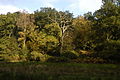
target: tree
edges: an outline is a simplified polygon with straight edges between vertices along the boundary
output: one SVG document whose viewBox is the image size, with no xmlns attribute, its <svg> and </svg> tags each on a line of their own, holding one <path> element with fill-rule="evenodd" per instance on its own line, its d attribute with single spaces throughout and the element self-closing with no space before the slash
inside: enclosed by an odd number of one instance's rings
<svg viewBox="0 0 120 80">
<path fill-rule="evenodd" d="M 65 34 L 68 29 L 71 28 L 72 20 L 73 19 L 70 13 L 68 12 L 64 12 L 66 13 L 59 12 L 60 19 L 60 23 L 59 24 L 62 31 L 61 42 L 60 40 L 61 44 L 60 53 L 62 54 L 63 53 L 64 39 L 66 35 L 67 34 Z"/>
<path fill-rule="evenodd" d="M 91 49 L 92 46 L 90 36 L 91 38 L 91 29 L 92 23 L 88 20 L 81 16 L 78 17 L 73 20 L 74 31 L 74 35 L 73 33 L 74 37 L 74 44 L 76 47 L 76 49 L 88 50 Z"/>
<path fill-rule="evenodd" d="M 22 41 L 22 48 L 25 48 L 26 47 L 26 43 L 27 37 L 31 30 L 34 30 L 35 27 L 33 23 L 34 21 L 33 16 L 32 16 L 26 12 L 24 11 L 21 13 L 20 13 L 17 19 L 17 23 L 15 24 L 22 30 L 19 32 L 20 38 L 18 38 L 18 41 Z"/>
<path fill-rule="evenodd" d="M 0 58 L 2 58 L 2 60 L 7 61 L 19 61 L 20 59 L 20 55 L 21 51 L 19 47 L 18 46 L 17 40 L 13 37 L 2 37 L 0 40 Z"/>
<path fill-rule="evenodd" d="M 95 25 L 94 29 L 96 30 L 96 34 L 100 36 L 101 36 L 101 41 L 110 40 L 111 39 L 115 40 L 119 39 L 119 36 L 116 35 L 120 33 L 118 32 L 119 30 L 119 24 L 120 26 L 119 21 L 120 21 L 119 18 L 120 15 L 118 14 L 120 14 L 119 9 L 119 7 L 111 3 L 106 3 L 108 4 L 101 6 L 103 7 L 94 13 L 94 17 L 96 18 L 95 21 L 94 27 Z"/>
<path fill-rule="evenodd" d="M 66 12 L 58 11 L 60 12 L 57 11 L 53 8 L 54 9 L 50 8 L 41 8 L 41 10 L 39 11 L 35 11 L 35 17 L 36 23 L 35 24 L 39 26 L 39 30 L 43 30 L 41 29 L 45 27 L 45 24 L 50 24 L 54 23 L 58 25 L 59 25 L 60 29 L 61 27 L 61 32 L 60 45 L 61 49 L 60 47 L 60 53 L 64 52 L 63 51 L 63 48 L 64 40 L 66 33 L 69 27 L 70 29 L 71 26 L 73 17 L 72 13 L 68 12 L 70 11 L 64 11 Z M 52 30 L 52 27 L 51 28 Z"/>
<path fill-rule="evenodd" d="M 44 8 L 40 8 L 40 11 L 38 10 L 34 12 L 35 18 L 35 25 L 39 26 L 40 31 L 45 25 L 53 23 L 51 20 L 52 19 L 54 19 L 54 21 L 57 17 L 57 11 L 53 8 L 48 8 L 50 7 L 46 8 L 47 7 Z M 51 18 L 51 19 L 50 20 L 50 18 Z"/>
<path fill-rule="evenodd" d="M 29 40 L 27 41 L 27 45 L 30 50 L 31 51 L 35 51 L 39 52 L 43 54 L 45 54 L 52 50 L 54 50 L 54 48 L 56 48 L 59 44 L 59 40 L 56 38 L 57 37 L 52 34 L 50 34 L 55 32 L 53 31 L 52 33 L 52 30 L 49 30 L 48 28 L 48 30 L 50 33 L 48 33 L 48 34 L 43 31 L 45 30 L 38 32 L 40 31 L 34 31 L 30 33 L 28 37 L 29 37 Z M 50 27 L 52 25 L 51 23 Z"/>
<path fill-rule="evenodd" d="M 94 37 L 94 44 L 96 45 L 95 50 L 99 55 L 100 56 L 103 58 L 107 59 L 108 61 L 108 59 L 115 60 L 115 58 L 117 59 L 119 58 L 115 55 L 119 55 L 120 54 L 118 50 L 119 50 L 119 45 L 120 35 L 119 37 L 120 33 L 120 9 L 119 5 L 116 5 L 110 2 L 108 2 L 104 4 L 101 8 L 102 9 L 97 10 L 93 15 L 94 15 L 94 23 L 92 29 L 95 32 Z"/>
<path fill-rule="evenodd" d="M 120 0 L 102 0 L 104 4 L 109 3 L 107 2 L 111 2 L 119 6 L 120 4 Z"/>
<path fill-rule="evenodd" d="M 45 25 L 44 29 L 42 31 L 46 33 L 47 35 L 51 35 L 54 36 L 59 40 L 62 35 L 62 32 L 60 27 L 59 24 L 55 23 L 50 24 L 46 25 Z"/>
<path fill-rule="evenodd" d="M 92 21 L 94 20 L 94 16 L 93 16 L 92 12 L 87 12 L 89 13 L 85 13 L 84 16 L 85 19 Z"/>
<path fill-rule="evenodd" d="M 14 36 L 14 30 L 16 26 L 15 23 L 15 15 L 17 14 L 7 13 L 7 15 L 0 15 L 0 37 L 7 36 L 12 37 L 10 36 Z"/>
</svg>

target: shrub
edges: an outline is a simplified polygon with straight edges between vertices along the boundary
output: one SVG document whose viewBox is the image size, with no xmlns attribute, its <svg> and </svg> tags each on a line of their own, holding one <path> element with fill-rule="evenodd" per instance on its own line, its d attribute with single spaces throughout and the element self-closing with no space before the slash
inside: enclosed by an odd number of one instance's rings
<svg viewBox="0 0 120 80">
<path fill-rule="evenodd" d="M 14 62 L 19 61 L 20 57 L 19 56 L 20 52 L 20 48 L 18 46 L 17 40 L 13 37 L 8 38 L 10 37 L 2 37 L 0 40 L 0 56 L 1 60 L 8 61 L 8 62 L 12 62 L 16 61 Z"/>
<path fill-rule="evenodd" d="M 51 56 L 55 56 L 59 57 L 60 55 L 59 47 L 57 47 L 53 49 L 48 51 L 47 54 Z"/>
<path fill-rule="evenodd" d="M 108 61 L 109 63 L 109 61 L 114 62 L 119 62 L 120 60 L 120 53 L 116 51 L 112 50 L 108 51 L 109 50 L 104 50 L 100 52 L 98 52 L 98 56 Z"/>
<path fill-rule="evenodd" d="M 70 59 L 74 59 L 78 58 L 79 54 L 77 52 L 73 51 L 66 51 L 60 55 L 63 57 L 65 57 Z"/>
<path fill-rule="evenodd" d="M 29 60 L 32 61 L 42 61 L 43 62 L 47 60 L 50 56 L 46 54 L 43 55 L 42 53 L 38 53 L 37 51 L 32 51 L 29 56 Z"/>
<path fill-rule="evenodd" d="M 49 58 L 48 58 L 47 62 L 70 62 L 70 59 L 69 59 L 65 57 L 51 57 Z"/>
<path fill-rule="evenodd" d="M 85 58 L 80 58 L 72 60 L 73 62 L 80 63 L 104 63 L 107 62 L 103 59 L 98 57 L 96 58 L 91 57 L 87 57 Z"/>
<path fill-rule="evenodd" d="M 109 61 L 119 62 L 120 60 L 120 55 L 119 57 L 120 53 L 119 50 L 120 52 L 120 40 L 115 41 L 117 40 L 110 40 L 96 47 L 96 55 L 100 57 Z"/>
<path fill-rule="evenodd" d="M 3 60 L 7 62 L 19 62 L 20 60 L 20 56 L 17 54 L 10 55 L 6 54 L 2 56 Z"/>
</svg>

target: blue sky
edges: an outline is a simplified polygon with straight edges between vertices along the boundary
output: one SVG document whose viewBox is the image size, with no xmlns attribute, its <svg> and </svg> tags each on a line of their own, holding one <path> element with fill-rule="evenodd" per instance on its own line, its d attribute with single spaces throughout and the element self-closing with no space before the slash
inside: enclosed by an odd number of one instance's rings
<svg viewBox="0 0 120 80">
<path fill-rule="evenodd" d="M 39 7 L 50 7 L 58 9 L 56 10 L 61 10 L 63 11 L 68 10 L 74 14 L 75 16 L 80 15 L 81 15 L 88 12 L 89 11 L 93 12 L 101 7 L 102 3 L 102 0 L 0 0 L 0 14 L 6 14 L 7 12 L 11 12 L 22 11 L 24 9 L 30 13 L 34 12 L 36 10 L 41 8 Z"/>
</svg>

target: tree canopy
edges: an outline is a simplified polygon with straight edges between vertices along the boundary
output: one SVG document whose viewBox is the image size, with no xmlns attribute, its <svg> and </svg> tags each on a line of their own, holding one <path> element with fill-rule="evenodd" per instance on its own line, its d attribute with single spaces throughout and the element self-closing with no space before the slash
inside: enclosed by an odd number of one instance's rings
<svg viewBox="0 0 120 80">
<path fill-rule="evenodd" d="M 3 14 L 0 15 L 0 60 L 3 61 L 28 61 L 33 60 L 44 61 L 48 59 L 49 60 L 53 59 L 63 61 L 70 59 L 70 61 L 74 61 L 78 60 L 78 61 L 82 58 L 84 62 L 84 58 L 88 59 L 91 58 L 94 60 L 93 58 L 97 58 L 99 63 L 99 59 L 105 61 L 109 62 L 110 61 L 115 62 L 119 62 L 120 60 L 120 9 L 119 0 L 113 0 L 109 1 L 107 0 L 103 0 L 103 4 L 100 9 L 94 12 L 95 13 L 89 12 L 84 14 L 84 16 L 73 17 L 73 13 L 71 13 L 68 11 L 58 11 L 54 8 L 45 7 L 35 11 L 35 12 L 31 14 L 26 11 L 20 12 L 11 13 Z"/>
</svg>

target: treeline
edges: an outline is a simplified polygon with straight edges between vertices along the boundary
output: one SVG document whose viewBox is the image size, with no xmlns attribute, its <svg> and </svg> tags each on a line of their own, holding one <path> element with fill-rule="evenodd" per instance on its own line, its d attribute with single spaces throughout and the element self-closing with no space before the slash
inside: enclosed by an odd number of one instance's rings
<svg viewBox="0 0 120 80">
<path fill-rule="evenodd" d="M 83 15 L 85 16 L 79 16 L 75 18 L 74 19 L 73 14 L 68 11 L 57 11 L 56 9 L 52 8 L 40 8 L 42 9 L 36 11 L 32 14 L 25 12 L 27 11 L 11 13 L 3 14 L 0 15 L 0 61 L 16 62 L 21 61 L 40 61 L 45 62 L 43 61 L 54 62 L 88 62 L 97 63 L 114 62 L 119 62 L 120 60 L 120 6 L 110 2 L 106 2 L 108 3 L 103 3 L 102 7 L 98 10 L 93 13 L 89 12 L 85 14 Z"/>
</svg>

